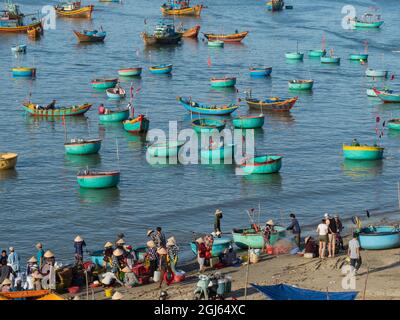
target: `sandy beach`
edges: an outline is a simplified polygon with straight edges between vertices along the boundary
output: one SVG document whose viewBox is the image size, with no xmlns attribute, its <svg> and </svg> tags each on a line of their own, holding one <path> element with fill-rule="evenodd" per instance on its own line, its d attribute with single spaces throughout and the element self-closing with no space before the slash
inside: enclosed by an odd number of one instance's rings
<svg viewBox="0 0 400 320">
<path fill-rule="evenodd" d="M 317 258 L 309 259 L 295 255 L 286 254 L 275 256 L 262 255 L 258 263 L 250 265 L 248 279 L 249 283 L 255 283 L 261 285 L 284 283 L 298 286 L 304 288 L 322 291 L 347 291 L 342 288 L 342 281 L 345 275 L 342 274 L 342 266 L 346 264 L 346 255 L 342 252 L 337 257 L 321 259 Z M 365 299 L 378 299 L 391 300 L 400 299 L 400 248 L 389 250 L 369 251 L 361 250 L 363 263 L 356 277 L 356 289 L 359 293 L 356 299 L 364 299 L 364 289 L 365 291 Z M 180 268 L 187 271 L 187 277 L 184 282 L 173 284 L 169 286 L 163 285 L 163 290 L 167 291 L 170 300 L 188 300 L 192 299 L 198 276 L 195 262 Z M 245 299 L 244 293 L 247 265 L 243 263 L 241 266 L 224 268 L 216 271 L 232 276 L 232 294 L 228 299 L 234 298 L 240 300 Z M 147 300 L 158 299 L 160 291 L 157 283 L 131 288 L 114 288 L 124 295 L 124 300 Z M 247 291 L 247 300 L 261 300 L 266 298 L 249 285 Z M 90 288 L 89 299 L 102 300 L 106 299 L 103 288 L 97 288 L 93 293 Z M 80 294 L 82 299 L 86 299 L 86 291 Z M 238 256 L 246 255 L 248 252 L 238 252 Z M 208 269 L 206 273 L 216 272 L 214 270 Z M 349 236 L 344 239 L 346 245 L 349 238 Z M 71 298 L 70 294 L 65 296 Z"/>
</svg>

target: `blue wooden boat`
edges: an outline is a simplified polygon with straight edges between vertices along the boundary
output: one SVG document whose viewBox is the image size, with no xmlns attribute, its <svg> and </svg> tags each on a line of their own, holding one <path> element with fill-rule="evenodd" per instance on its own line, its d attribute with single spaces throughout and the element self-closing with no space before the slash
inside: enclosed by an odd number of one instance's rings
<svg viewBox="0 0 400 320">
<path fill-rule="evenodd" d="M 172 64 L 160 64 L 162 65 L 158 65 L 149 67 L 149 69 L 150 73 L 155 74 L 168 74 L 172 72 Z"/>
<path fill-rule="evenodd" d="M 259 231 L 258 232 L 251 228 L 247 229 L 233 229 L 232 234 L 234 243 L 241 249 L 246 249 L 249 247 L 255 249 L 260 249 L 265 248 L 265 242 L 264 237 L 263 230 Z M 270 244 L 273 245 L 279 240 L 286 236 L 286 228 L 279 226 L 274 226 L 275 232 L 271 233 Z"/>
<path fill-rule="evenodd" d="M 311 58 L 319 58 L 326 55 L 326 50 L 324 49 L 320 49 L 322 50 L 309 50 L 308 53 L 308 57 Z"/>
<path fill-rule="evenodd" d="M 185 109 L 192 113 L 196 114 L 213 115 L 228 115 L 235 111 L 235 110 L 239 108 L 239 106 L 234 104 L 225 105 L 221 106 L 201 104 L 191 100 L 191 98 L 183 97 L 178 96 L 177 99 L 180 103 L 182 105 L 186 108 Z"/>
<path fill-rule="evenodd" d="M 32 77 L 32 78 L 36 77 L 36 68 L 24 67 L 20 67 L 22 68 L 12 68 L 12 73 L 13 77 Z"/>
<path fill-rule="evenodd" d="M 65 152 L 68 154 L 82 155 L 93 154 L 98 153 L 101 147 L 101 144 L 102 140 L 100 139 L 92 139 L 88 140 L 84 139 L 71 139 L 71 141 L 67 143 L 64 144 Z"/>
<path fill-rule="evenodd" d="M 95 171 L 84 170 L 79 172 L 77 176 L 77 182 L 81 188 L 98 189 L 116 187 L 120 180 L 120 171 L 105 171 L 107 172 Z"/>
<path fill-rule="evenodd" d="M 202 159 L 207 160 L 204 162 L 202 160 L 202 163 L 216 163 L 220 164 L 222 162 L 219 160 L 227 159 L 227 162 L 232 163 L 233 163 L 232 159 L 233 159 L 234 144 L 231 144 L 224 146 L 213 149 L 209 148 L 200 150 L 200 155 Z"/>
<path fill-rule="evenodd" d="M 251 129 L 260 128 L 264 125 L 264 121 L 265 119 L 264 114 L 259 114 L 261 115 L 254 116 L 250 115 L 237 117 L 232 120 L 232 123 L 235 128 L 247 129 Z"/>
<path fill-rule="evenodd" d="M 357 160 L 375 160 L 382 159 L 383 157 L 384 148 L 383 147 L 375 146 L 359 146 L 347 145 L 343 144 L 343 152 L 344 156 L 346 159 Z"/>
<path fill-rule="evenodd" d="M 92 263 L 93 263 L 98 267 L 103 267 L 104 250 L 96 250 L 90 252 L 90 256 Z M 139 262 L 143 262 L 145 258 L 145 256 L 147 252 L 147 247 L 145 246 L 134 247 L 133 250 L 137 257 Z"/>
<path fill-rule="evenodd" d="M 272 300 L 354 300 L 359 292 L 354 291 L 338 292 L 317 291 L 313 290 L 305 289 L 285 284 L 269 285 L 262 286 L 251 283 L 252 286 L 267 297 Z"/>
<path fill-rule="evenodd" d="M 152 144 L 148 147 L 147 152 L 150 157 L 176 157 L 178 154 L 181 148 L 186 142 L 187 141 L 180 141 L 179 140 L 175 141 L 157 142 Z"/>
<path fill-rule="evenodd" d="M 232 240 L 230 238 L 222 237 L 220 238 L 214 238 L 214 240 L 211 253 L 213 257 L 217 257 L 223 253 L 226 249 L 228 249 L 231 244 Z M 197 243 L 193 241 L 193 242 L 190 243 L 191 249 L 194 254 L 197 255 Z"/>
<path fill-rule="evenodd" d="M 361 248 L 369 250 L 379 250 L 396 248 L 400 247 L 400 231 L 399 227 L 389 226 L 368 226 L 370 227 L 363 228 L 359 230 L 358 235 L 359 240 Z"/>
<path fill-rule="evenodd" d="M 248 160 L 244 163 L 239 165 L 242 170 L 244 174 L 267 174 L 276 173 L 280 171 L 282 163 L 283 156 L 277 155 L 266 155 L 264 156 L 257 156 L 252 158 Z"/>
<path fill-rule="evenodd" d="M 129 117 L 129 108 L 125 108 L 121 109 L 106 109 L 105 113 L 103 114 L 99 114 L 99 121 L 103 123 L 108 122 L 122 122 L 128 119 Z"/>
<path fill-rule="evenodd" d="M 26 53 L 26 51 L 27 45 L 23 44 L 19 45 L 16 45 L 11 47 L 11 51 L 14 53 Z"/>
<path fill-rule="evenodd" d="M 250 67 L 249 69 L 251 78 L 252 77 L 265 77 L 269 76 L 272 72 L 272 67 Z"/>
<path fill-rule="evenodd" d="M 322 62 L 320 63 L 331 64 L 339 64 L 340 62 L 340 57 L 332 55 L 328 55 L 330 56 L 321 56 L 320 61 Z"/>
<path fill-rule="evenodd" d="M 198 133 L 203 133 L 201 132 L 208 133 L 214 131 L 212 130 L 216 130 L 220 131 L 224 129 L 226 124 L 225 121 L 221 120 L 210 119 L 206 119 L 202 118 L 204 119 L 197 119 L 192 121 L 192 128 Z"/>
</svg>

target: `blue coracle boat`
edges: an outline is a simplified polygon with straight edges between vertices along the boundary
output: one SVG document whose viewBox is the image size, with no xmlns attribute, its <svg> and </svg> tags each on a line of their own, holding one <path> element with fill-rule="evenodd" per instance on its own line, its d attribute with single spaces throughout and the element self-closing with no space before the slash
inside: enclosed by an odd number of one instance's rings
<svg viewBox="0 0 400 320">
<path fill-rule="evenodd" d="M 149 67 L 149 69 L 150 73 L 155 74 L 167 74 L 171 73 L 172 69 L 172 64 L 160 64 L 162 65 L 158 65 Z"/>
<path fill-rule="evenodd" d="M 390 249 L 400 247 L 400 231 L 399 227 L 389 226 L 369 226 L 360 230 L 358 234 L 361 248 L 369 250 L 377 250 Z"/>
<path fill-rule="evenodd" d="M 218 106 L 214 105 L 212 106 L 200 103 L 193 101 L 189 98 L 183 97 L 179 97 L 178 95 L 177 99 L 185 108 L 187 110 L 192 113 L 198 114 L 211 115 L 226 115 L 230 114 L 236 110 L 240 106 L 233 104 Z"/>
<path fill-rule="evenodd" d="M 224 252 L 224 250 L 228 249 L 232 241 L 230 238 L 222 237 L 220 238 L 214 238 L 214 240 L 212 248 L 212 252 L 211 252 L 213 257 L 217 257 L 218 256 Z M 190 244 L 192 252 L 196 255 L 197 255 L 197 243 L 195 242 L 191 242 Z"/>
<path fill-rule="evenodd" d="M 252 77 L 265 77 L 269 76 L 272 72 L 272 67 L 250 67 L 249 69 L 251 78 Z"/>
<path fill-rule="evenodd" d="M 252 283 L 251 285 L 260 292 L 272 300 L 354 300 L 359 292 L 354 291 L 342 292 L 324 292 L 300 288 L 284 284 L 261 286 Z"/>
</svg>

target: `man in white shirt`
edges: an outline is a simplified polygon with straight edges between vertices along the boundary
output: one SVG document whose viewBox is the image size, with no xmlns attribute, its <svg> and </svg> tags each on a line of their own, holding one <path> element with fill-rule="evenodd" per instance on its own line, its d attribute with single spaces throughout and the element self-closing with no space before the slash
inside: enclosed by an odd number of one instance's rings
<svg viewBox="0 0 400 320">
<path fill-rule="evenodd" d="M 316 232 L 318 233 L 319 241 L 319 257 L 321 258 L 325 258 L 326 244 L 327 246 L 328 240 L 328 227 L 325 222 L 325 219 L 322 219 L 321 223 L 318 226 Z"/>
<path fill-rule="evenodd" d="M 360 245 L 356 235 L 354 232 L 352 240 L 349 241 L 348 248 L 348 255 L 350 259 L 350 263 L 352 270 L 353 273 L 356 274 L 361 265 Z"/>
</svg>

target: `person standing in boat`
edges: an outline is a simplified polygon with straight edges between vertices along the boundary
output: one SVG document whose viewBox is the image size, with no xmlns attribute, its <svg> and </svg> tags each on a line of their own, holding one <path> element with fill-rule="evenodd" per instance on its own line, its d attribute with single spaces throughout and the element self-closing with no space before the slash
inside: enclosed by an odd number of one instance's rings
<svg viewBox="0 0 400 320">
<path fill-rule="evenodd" d="M 45 253 L 43 249 L 42 242 L 41 244 L 40 242 L 36 244 L 36 247 L 38 251 L 36 256 L 39 269 L 41 269 L 44 263 L 44 253 Z"/>
<path fill-rule="evenodd" d="M 176 241 L 174 237 L 170 237 L 167 241 L 167 251 L 168 255 L 167 256 L 167 260 L 169 263 L 174 274 L 176 273 L 176 267 L 178 260 L 178 256 L 179 248 L 176 244 Z"/>
<path fill-rule="evenodd" d="M 79 235 L 74 239 L 75 257 L 75 261 L 76 265 L 84 263 L 83 262 L 83 247 L 87 245 L 86 244 L 83 238 L 82 239 Z"/>
<path fill-rule="evenodd" d="M 112 259 L 114 248 L 113 250 L 113 245 L 111 242 L 107 242 L 104 246 L 103 257 L 103 266 L 104 270 L 107 270 L 107 266 L 110 265 L 111 267 L 112 263 Z"/>
<path fill-rule="evenodd" d="M 291 220 L 291 224 L 285 229 L 288 230 L 292 230 L 292 232 L 294 236 L 295 242 L 298 248 L 300 248 L 301 233 L 301 229 L 298 221 L 296 218 L 295 214 L 291 213 L 290 216 Z"/>
<path fill-rule="evenodd" d="M 221 234 L 221 220 L 223 217 L 223 212 L 219 209 L 218 208 L 215 212 L 214 225 L 214 232 L 219 238 Z"/>
<path fill-rule="evenodd" d="M 164 247 L 165 249 L 166 245 L 166 239 L 165 235 L 162 231 L 162 229 L 161 227 L 157 227 L 156 230 L 155 239 L 155 243 L 157 247 L 157 248 Z"/>
<path fill-rule="evenodd" d="M 355 137 L 352 141 L 352 146 L 360 146 L 360 144 L 356 138 Z"/>
</svg>

